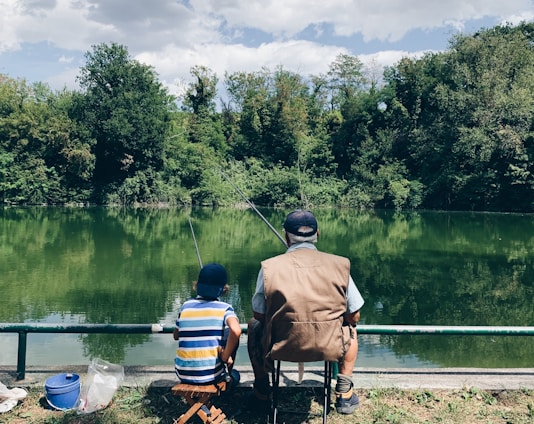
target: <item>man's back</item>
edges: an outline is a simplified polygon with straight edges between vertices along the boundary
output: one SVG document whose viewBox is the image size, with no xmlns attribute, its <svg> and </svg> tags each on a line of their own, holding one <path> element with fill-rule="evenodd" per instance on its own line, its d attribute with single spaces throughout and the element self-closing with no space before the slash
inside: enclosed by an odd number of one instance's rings
<svg viewBox="0 0 534 424">
<path fill-rule="evenodd" d="M 326 360 L 337 361 L 345 351 L 342 335 L 343 316 L 347 307 L 346 296 L 351 263 L 346 258 L 321 252 L 314 249 L 297 249 L 262 262 L 266 304 L 264 344 L 273 359 L 278 358 L 298 362 Z"/>
</svg>

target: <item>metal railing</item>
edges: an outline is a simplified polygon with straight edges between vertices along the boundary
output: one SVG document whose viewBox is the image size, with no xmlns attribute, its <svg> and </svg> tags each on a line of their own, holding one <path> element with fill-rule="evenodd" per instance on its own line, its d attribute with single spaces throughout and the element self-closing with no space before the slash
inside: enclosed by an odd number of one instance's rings
<svg viewBox="0 0 534 424">
<path fill-rule="evenodd" d="M 25 379 L 26 365 L 27 333 L 67 333 L 138 334 L 172 333 L 175 326 L 166 326 L 159 324 L 56 324 L 34 323 L 0 323 L 0 332 L 18 333 L 17 374 L 17 380 Z M 534 326 L 430 326 L 408 325 L 357 325 L 358 334 L 391 335 L 471 335 L 486 336 L 490 335 L 511 336 L 534 336 Z M 248 328 L 242 324 L 242 330 L 245 334 Z"/>
</svg>

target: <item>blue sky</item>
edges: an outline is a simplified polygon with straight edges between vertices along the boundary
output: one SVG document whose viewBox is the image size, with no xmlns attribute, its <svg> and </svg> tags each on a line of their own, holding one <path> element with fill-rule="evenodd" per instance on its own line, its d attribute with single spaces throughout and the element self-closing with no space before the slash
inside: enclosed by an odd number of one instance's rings
<svg viewBox="0 0 534 424">
<path fill-rule="evenodd" d="M 190 67 L 197 65 L 207 66 L 222 79 L 225 72 L 258 71 L 263 67 L 273 69 L 277 66 L 305 75 L 326 73 L 329 65 L 339 53 L 358 56 L 366 66 L 375 67 L 395 64 L 403 56 L 417 57 L 427 51 L 440 51 L 447 49 L 449 40 L 457 33 L 469 34 L 482 28 L 487 28 L 500 24 L 534 20 L 534 0 L 255 0 L 0 0 L 0 73 L 11 77 L 48 83 L 53 89 L 76 88 L 76 76 L 85 62 L 84 54 L 97 44 L 116 42 L 127 47 L 131 57 L 154 67 L 161 81 L 174 93 L 178 93 L 190 80 Z"/>
</svg>

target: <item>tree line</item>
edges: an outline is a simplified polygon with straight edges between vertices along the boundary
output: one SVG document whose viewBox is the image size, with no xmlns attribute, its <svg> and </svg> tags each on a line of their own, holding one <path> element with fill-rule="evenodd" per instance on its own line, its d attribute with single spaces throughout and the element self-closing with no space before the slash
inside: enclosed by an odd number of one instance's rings
<svg viewBox="0 0 534 424">
<path fill-rule="evenodd" d="M 29 83 L 0 74 L 0 201 L 4 204 L 109 204 L 232 205 L 242 200 L 223 177 L 221 171 L 257 205 L 312 208 L 328 206 L 364 209 L 381 208 L 533 212 L 534 204 L 534 22 L 517 25 L 503 25 L 451 37 L 447 51 L 414 58 L 406 57 L 382 71 L 366 66 L 355 56 L 341 54 L 330 64 L 325 74 L 304 76 L 280 67 L 252 72 L 226 73 L 222 80 L 208 67 L 196 66 L 191 69 L 192 81 L 181 96 L 173 96 L 162 84 L 153 68 L 130 58 L 127 47 L 113 43 L 92 46 L 77 77 L 80 89 L 52 91 L 45 83 Z"/>
</svg>

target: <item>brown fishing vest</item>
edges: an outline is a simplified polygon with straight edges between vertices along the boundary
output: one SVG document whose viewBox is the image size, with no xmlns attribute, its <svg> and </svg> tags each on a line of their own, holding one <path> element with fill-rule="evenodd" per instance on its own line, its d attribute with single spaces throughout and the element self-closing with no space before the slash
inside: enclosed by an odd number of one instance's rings
<svg viewBox="0 0 534 424">
<path fill-rule="evenodd" d="M 322 252 L 313 249 L 301 248 L 266 260 L 262 262 L 266 303 L 265 324 L 263 343 L 267 358 L 296 362 L 337 361 L 345 355 L 347 341 L 344 337 L 344 332 L 342 328 L 344 314 L 347 306 L 346 299 L 350 270 L 350 261 L 346 258 Z"/>
</svg>

